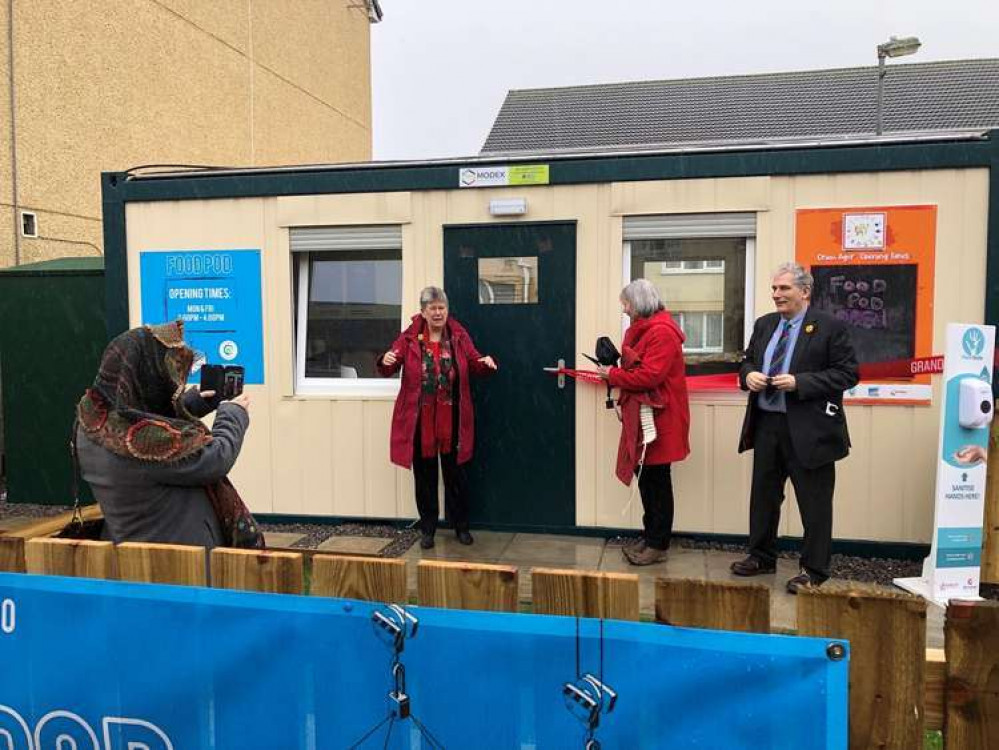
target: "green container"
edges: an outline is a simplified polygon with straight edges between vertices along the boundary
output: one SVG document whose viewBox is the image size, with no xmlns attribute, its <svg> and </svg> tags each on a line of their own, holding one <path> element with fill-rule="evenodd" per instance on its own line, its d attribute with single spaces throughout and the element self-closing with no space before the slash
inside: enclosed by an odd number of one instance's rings
<svg viewBox="0 0 999 750">
<path fill-rule="evenodd" d="M 106 343 L 104 271 L 103 258 L 66 258 L 0 270 L 0 389 L 2 393 L 2 420 L 8 502 L 63 505 L 72 504 L 72 464 L 68 446 L 75 416 L 75 406 L 85 389 L 93 382 Z M 85 503 L 93 501 L 88 487 L 81 482 L 81 498 Z"/>
</svg>

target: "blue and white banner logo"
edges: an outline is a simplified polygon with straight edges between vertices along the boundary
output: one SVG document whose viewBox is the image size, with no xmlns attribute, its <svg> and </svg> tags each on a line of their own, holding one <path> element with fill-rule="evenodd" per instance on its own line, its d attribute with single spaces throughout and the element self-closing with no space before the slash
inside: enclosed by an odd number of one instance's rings
<svg viewBox="0 0 999 750">
<path fill-rule="evenodd" d="M 962 338 L 962 348 L 966 356 L 974 358 L 980 358 L 985 347 L 985 336 L 979 328 L 973 327 L 969 327 L 965 332 Z"/>
</svg>

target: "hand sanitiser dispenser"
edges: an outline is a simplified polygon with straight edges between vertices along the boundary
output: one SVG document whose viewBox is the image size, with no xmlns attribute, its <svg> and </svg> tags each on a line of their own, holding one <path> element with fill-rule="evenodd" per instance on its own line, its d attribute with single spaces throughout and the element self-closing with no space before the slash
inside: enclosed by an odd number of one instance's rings
<svg viewBox="0 0 999 750">
<path fill-rule="evenodd" d="M 991 423 L 993 416 L 993 397 L 991 385 L 983 380 L 972 376 L 960 381 L 959 390 L 959 426 L 969 429 L 977 429 L 985 427 Z"/>
</svg>

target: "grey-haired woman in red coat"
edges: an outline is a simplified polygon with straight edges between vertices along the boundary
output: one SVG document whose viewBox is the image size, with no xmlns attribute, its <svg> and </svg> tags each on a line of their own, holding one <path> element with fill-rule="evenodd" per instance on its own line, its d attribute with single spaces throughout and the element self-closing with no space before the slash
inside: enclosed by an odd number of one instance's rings
<svg viewBox="0 0 999 750">
<path fill-rule="evenodd" d="M 624 556 L 633 565 L 651 565 L 665 560 L 671 540 L 674 512 L 671 464 L 684 459 L 689 453 L 689 408 L 682 346 L 684 339 L 682 331 L 664 306 L 657 288 L 646 279 L 637 279 L 623 289 L 620 298 L 622 310 L 632 320 L 622 343 L 621 367 L 600 368 L 610 385 L 620 389 L 619 403 L 622 425 L 616 475 L 627 486 L 636 474 L 644 510 L 642 535 L 637 542 L 624 548 Z M 650 444 L 644 444 L 641 416 L 643 405 L 652 411 L 656 437 Z"/>
<path fill-rule="evenodd" d="M 441 288 L 430 286 L 420 292 L 420 312 L 376 364 L 383 377 L 390 377 L 402 368 L 401 384 L 393 412 L 390 452 L 392 463 L 413 470 L 422 537 L 421 548 L 433 548 L 439 512 L 438 499 L 438 459 L 444 479 L 446 514 L 454 526 L 459 543 L 473 544 L 469 528 L 468 490 L 463 465 L 471 459 L 474 439 L 474 420 L 469 380 L 471 375 L 484 375 L 498 369 L 493 358 L 479 353 L 464 327 L 449 315 L 447 296 Z"/>
</svg>

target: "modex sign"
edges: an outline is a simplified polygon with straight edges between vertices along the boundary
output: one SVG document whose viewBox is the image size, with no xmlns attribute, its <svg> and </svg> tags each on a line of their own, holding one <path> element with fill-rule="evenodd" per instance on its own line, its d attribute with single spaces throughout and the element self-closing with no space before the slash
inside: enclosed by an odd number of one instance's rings
<svg viewBox="0 0 999 750">
<path fill-rule="evenodd" d="M 993 326 L 949 324 L 947 328 L 942 388 L 944 401 L 941 414 L 933 537 L 930 554 L 924 561 L 922 575 L 917 578 L 895 579 L 895 584 L 942 606 L 951 598 L 978 598 L 979 590 L 989 432 L 994 408 L 991 383 L 993 378 L 995 331 Z"/>
<path fill-rule="evenodd" d="M 479 167 L 466 167 L 459 169 L 458 180 L 458 187 L 465 188 L 497 187 L 510 186 L 545 185 L 549 183 L 549 165 L 518 165 L 514 166 L 498 165 Z"/>
</svg>

